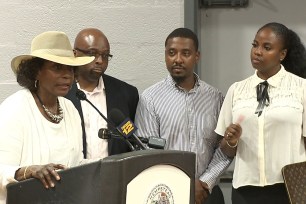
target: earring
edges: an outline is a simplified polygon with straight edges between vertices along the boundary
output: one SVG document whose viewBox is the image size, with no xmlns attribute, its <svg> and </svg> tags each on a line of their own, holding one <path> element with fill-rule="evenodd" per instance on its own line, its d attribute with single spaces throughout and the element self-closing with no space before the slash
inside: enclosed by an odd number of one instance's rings
<svg viewBox="0 0 306 204">
<path fill-rule="evenodd" d="M 35 80 L 34 86 L 37 90 L 37 86 L 38 80 Z"/>
</svg>

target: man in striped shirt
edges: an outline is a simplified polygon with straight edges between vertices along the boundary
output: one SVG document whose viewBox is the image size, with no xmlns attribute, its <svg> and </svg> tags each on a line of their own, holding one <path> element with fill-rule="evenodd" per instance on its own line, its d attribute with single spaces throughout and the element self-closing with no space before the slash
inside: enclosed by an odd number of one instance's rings
<svg viewBox="0 0 306 204">
<path fill-rule="evenodd" d="M 169 75 L 166 79 L 151 86 L 142 93 L 136 112 L 135 123 L 138 128 L 137 134 L 144 137 L 155 136 L 163 137 L 167 141 L 165 149 L 174 150 L 190 151 L 196 153 L 195 199 L 197 204 L 206 203 L 204 204 L 213 203 L 224 204 L 224 200 L 222 192 L 217 185 L 220 176 L 230 164 L 232 159 L 223 154 L 219 147 L 219 143 L 221 139 L 214 131 L 224 97 L 217 89 L 200 80 L 197 74 L 194 73 L 194 68 L 200 57 L 200 53 L 198 50 L 198 40 L 196 34 L 187 28 L 178 28 L 169 34 L 165 42 L 165 60 Z"/>
</svg>

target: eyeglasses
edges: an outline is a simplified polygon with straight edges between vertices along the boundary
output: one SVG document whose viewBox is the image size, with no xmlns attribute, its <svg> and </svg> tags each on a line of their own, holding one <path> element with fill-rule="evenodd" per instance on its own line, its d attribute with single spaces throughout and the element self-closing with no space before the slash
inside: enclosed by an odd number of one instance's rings
<svg viewBox="0 0 306 204">
<path fill-rule="evenodd" d="M 108 53 L 102 53 L 96 50 L 85 50 L 77 48 L 74 49 L 77 50 L 83 53 L 88 56 L 94 56 L 96 60 L 97 59 L 98 59 L 100 55 L 104 61 L 105 60 L 110 61 L 112 58 L 114 56 Z"/>
</svg>

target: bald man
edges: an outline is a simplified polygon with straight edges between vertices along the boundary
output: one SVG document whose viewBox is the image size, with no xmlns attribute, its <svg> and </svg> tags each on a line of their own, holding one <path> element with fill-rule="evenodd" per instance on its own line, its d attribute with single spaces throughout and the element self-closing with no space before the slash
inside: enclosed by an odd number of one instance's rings
<svg viewBox="0 0 306 204">
<path fill-rule="evenodd" d="M 74 50 L 76 56 L 94 56 L 95 60 L 85 66 L 78 67 L 75 71 L 75 83 L 66 97 L 72 101 L 79 112 L 82 121 L 83 133 L 83 148 L 84 158 L 92 159 L 97 158 L 103 158 L 110 155 L 122 153 L 130 151 L 129 147 L 124 140 L 113 138 L 109 140 L 98 138 L 98 132 L 100 128 L 107 128 L 108 126 L 106 122 L 99 114 L 96 110 L 85 101 L 81 101 L 76 98 L 76 90 L 79 89 L 83 91 L 86 95 L 88 100 L 92 102 L 105 117 L 114 108 L 118 109 L 127 117 L 134 119 L 139 96 L 137 88 L 111 76 L 104 74 L 112 57 L 110 50 L 110 45 L 107 38 L 101 30 L 94 28 L 86 28 L 78 33 L 75 39 Z"/>
</svg>

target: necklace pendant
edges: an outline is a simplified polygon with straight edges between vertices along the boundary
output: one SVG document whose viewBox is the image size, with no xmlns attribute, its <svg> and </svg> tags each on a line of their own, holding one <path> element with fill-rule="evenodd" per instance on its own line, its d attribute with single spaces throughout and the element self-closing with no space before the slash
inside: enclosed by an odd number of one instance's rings
<svg viewBox="0 0 306 204">
<path fill-rule="evenodd" d="M 37 93 L 36 95 L 37 97 L 44 110 L 47 115 L 51 120 L 51 121 L 55 123 L 59 123 L 63 118 L 63 110 L 60 105 L 58 98 L 57 101 L 57 110 L 58 114 L 53 114 L 42 102 L 39 96 L 38 95 Z"/>
<path fill-rule="evenodd" d="M 58 103 L 58 110 L 59 114 L 54 114 L 48 109 L 43 105 L 42 105 L 44 109 L 44 110 L 48 116 L 53 122 L 58 123 L 63 119 L 63 111 L 59 104 L 59 101 Z"/>
</svg>

